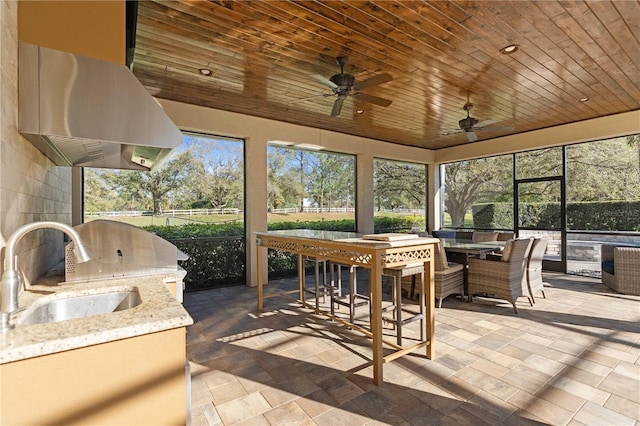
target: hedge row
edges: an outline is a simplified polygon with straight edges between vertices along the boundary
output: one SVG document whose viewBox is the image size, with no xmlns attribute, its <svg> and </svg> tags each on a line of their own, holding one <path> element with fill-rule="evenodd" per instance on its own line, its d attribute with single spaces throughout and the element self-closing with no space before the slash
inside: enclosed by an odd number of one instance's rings
<svg viewBox="0 0 640 426">
<path fill-rule="evenodd" d="M 640 231 L 640 201 L 610 201 L 606 202 L 576 202 L 567 204 L 567 227 L 574 230 L 603 231 Z M 513 203 L 489 203 L 472 205 L 474 228 L 501 229 L 513 229 Z M 560 228 L 560 203 L 526 203 L 520 205 L 519 215 L 522 226 L 537 228 Z"/>
</svg>

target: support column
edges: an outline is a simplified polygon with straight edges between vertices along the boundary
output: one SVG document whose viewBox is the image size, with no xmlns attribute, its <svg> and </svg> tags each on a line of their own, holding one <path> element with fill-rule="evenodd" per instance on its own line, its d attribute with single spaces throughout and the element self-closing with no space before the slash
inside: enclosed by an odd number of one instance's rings
<svg viewBox="0 0 640 426">
<path fill-rule="evenodd" d="M 267 258 L 267 250 L 258 250 L 255 241 L 254 232 L 267 230 L 267 141 L 257 138 L 245 139 L 245 214 L 246 262 L 246 286 L 256 286 L 258 277 L 257 270 L 258 265 L 262 268 L 261 274 L 264 285 L 268 282 Z M 262 256 L 261 262 L 257 262 L 257 256 Z"/>
<path fill-rule="evenodd" d="M 430 233 L 434 230 L 438 230 L 442 227 L 441 218 L 441 212 L 444 199 L 444 185 L 441 185 L 441 180 L 444 181 L 444 175 L 441 176 L 440 169 L 440 164 L 435 163 L 429 165 L 428 193 L 427 198 L 430 202 L 428 206 L 428 230 Z"/>
<path fill-rule="evenodd" d="M 374 232 L 374 219 L 373 221 L 374 205 L 373 166 L 373 155 L 369 153 L 356 154 L 356 216 L 357 232 L 369 234 Z"/>
</svg>

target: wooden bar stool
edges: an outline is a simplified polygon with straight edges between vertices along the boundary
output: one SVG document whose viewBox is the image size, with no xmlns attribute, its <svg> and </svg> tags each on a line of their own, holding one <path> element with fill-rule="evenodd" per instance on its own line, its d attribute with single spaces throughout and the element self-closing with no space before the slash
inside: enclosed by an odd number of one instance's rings
<svg viewBox="0 0 640 426">
<path fill-rule="evenodd" d="M 397 344 L 402 346 L 402 326 L 411 322 L 420 320 L 420 339 L 424 342 L 424 331 L 425 309 L 424 297 L 425 293 L 424 272 L 424 263 L 414 263 L 402 266 L 394 267 L 384 268 L 383 275 L 389 276 L 393 279 L 392 288 L 392 295 L 393 305 L 386 309 L 393 309 L 393 317 L 390 319 L 383 317 L 384 321 L 393 323 L 396 330 Z M 402 308 L 402 277 L 420 275 L 419 286 L 419 314 Z M 402 311 L 413 314 L 411 316 L 403 319 L 402 315 Z M 410 292 L 413 294 L 415 290 L 415 281 Z"/>
<path fill-rule="evenodd" d="M 331 303 L 331 313 L 334 314 L 334 303 L 349 308 L 349 322 L 354 323 L 355 315 L 355 309 L 369 304 L 370 297 L 367 295 L 359 294 L 357 291 L 356 265 L 341 264 L 334 262 L 330 262 L 330 281 L 333 295 Z M 342 297 L 342 268 L 348 268 L 349 274 L 349 293 Z"/>
<path fill-rule="evenodd" d="M 306 271 L 303 271 L 302 278 L 302 286 L 303 290 L 302 295 L 302 302 L 306 302 L 305 294 L 308 293 L 314 295 L 315 301 L 315 309 L 317 314 L 319 311 L 319 299 L 321 295 L 325 304 L 326 300 L 326 295 L 330 294 L 331 288 L 327 282 L 327 260 L 325 259 L 307 256 L 304 256 L 303 261 L 303 265 L 306 265 L 306 262 L 314 262 L 314 274 L 315 280 L 314 285 L 311 289 L 306 286 Z"/>
</svg>

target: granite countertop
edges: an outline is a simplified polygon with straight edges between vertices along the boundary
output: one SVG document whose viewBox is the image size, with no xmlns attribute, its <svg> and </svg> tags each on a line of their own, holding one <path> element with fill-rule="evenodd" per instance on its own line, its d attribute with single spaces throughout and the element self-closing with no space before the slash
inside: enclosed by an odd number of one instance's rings
<svg viewBox="0 0 640 426">
<path fill-rule="evenodd" d="M 63 283 L 58 286 L 55 277 L 46 277 L 30 287 L 30 291 L 20 292 L 19 305 L 22 309 L 11 315 L 11 321 L 15 328 L 0 332 L 0 364 L 6 363 L 59 352 L 191 325 L 193 321 L 185 309 L 167 289 L 164 282 L 166 274 L 99 280 L 82 283 Z M 20 324 L 20 317 L 28 312 L 31 304 L 40 300 L 61 298 L 63 292 L 68 296 L 77 296 L 128 289 L 137 288 L 142 302 L 137 306 L 121 311 L 51 323 L 24 325 Z"/>
</svg>

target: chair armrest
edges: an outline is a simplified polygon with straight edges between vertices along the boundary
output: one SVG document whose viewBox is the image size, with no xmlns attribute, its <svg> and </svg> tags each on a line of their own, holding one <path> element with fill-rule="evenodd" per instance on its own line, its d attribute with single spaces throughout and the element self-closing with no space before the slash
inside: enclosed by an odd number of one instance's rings
<svg viewBox="0 0 640 426">
<path fill-rule="evenodd" d="M 622 282 L 627 281 L 637 280 L 640 269 L 640 248 L 632 247 L 615 247 L 613 259 L 614 260 L 616 281 Z"/>
<path fill-rule="evenodd" d="M 503 255 L 501 253 L 497 253 L 493 252 L 495 253 L 490 253 L 486 255 L 486 259 L 488 260 L 495 261 L 502 261 L 502 259 Z"/>
<path fill-rule="evenodd" d="M 610 261 L 614 260 L 614 252 L 616 248 L 616 246 L 614 245 L 608 244 L 605 244 L 601 245 L 601 260 L 602 262 L 606 261 Z"/>
<path fill-rule="evenodd" d="M 503 262 L 499 260 L 495 260 L 475 258 L 469 258 L 468 261 L 469 274 L 475 269 L 480 270 L 493 270 L 499 272 L 505 271 L 509 271 L 511 264 L 508 262 Z"/>
</svg>

